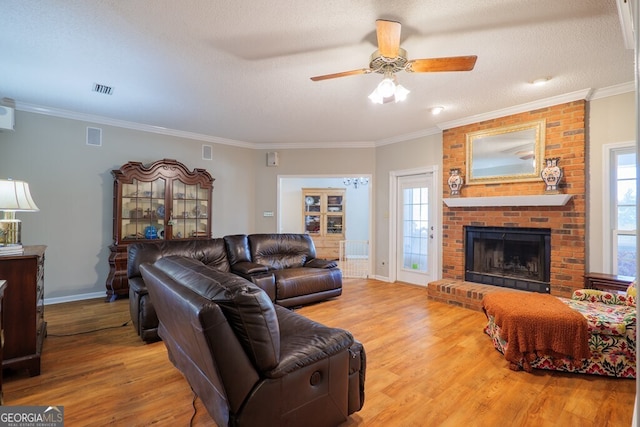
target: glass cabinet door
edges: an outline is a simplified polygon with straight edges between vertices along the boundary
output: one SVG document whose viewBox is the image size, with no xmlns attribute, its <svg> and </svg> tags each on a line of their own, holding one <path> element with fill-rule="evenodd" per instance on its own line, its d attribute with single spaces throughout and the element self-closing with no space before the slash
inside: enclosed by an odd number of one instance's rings
<svg viewBox="0 0 640 427">
<path fill-rule="evenodd" d="M 321 211 L 321 205 L 322 199 L 320 194 L 306 194 L 304 201 L 304 232 L 310 234 L 320 234 L 321 232 L 322 216 L 320 215 Z"/>
<path fill-rule="evenodd" d="M 124 184 L 122 190 L 121 217 L 120 224 L 122 236 L 126 240 L 131 240 L 155 238 L 159 238 L 164 228 L 165 204 L 165 193 L 166 183 L 164 179 L 160 178 L 153 181 L 140 181 L 134 178 L 131 184 Z"/>
<path fill-rule="evenodd" d="M 330 213 L 343 212 L 343 206 L 344 196 L 342 195 L 329 194 L 327 197 L 327 212 Z"/>
<path fill-rule="evenodd" d="M 343 233 L 343 217 L 335 215 L 327 215 L 327 222 L 326 227 L 327 235 L 339 235 Z"/>
<path fill-rule="evenodd" d="M 208 203 L 209 198 L 207 189 L 201 188 L 200 184 L 186 184 L 179 180 L 173 180 L 172 234 L 172 238 L 175 239 L 197 237 L 209 237 L 209 230 L 207 229 L 209 208 Z"/>
<path fill-rule="evenodd" d="M 344 194 L 328 193 L 326 197 L 327 198 L 326 205 L 326 235 L 343 235 L 344 206 Z"/>
</svg>

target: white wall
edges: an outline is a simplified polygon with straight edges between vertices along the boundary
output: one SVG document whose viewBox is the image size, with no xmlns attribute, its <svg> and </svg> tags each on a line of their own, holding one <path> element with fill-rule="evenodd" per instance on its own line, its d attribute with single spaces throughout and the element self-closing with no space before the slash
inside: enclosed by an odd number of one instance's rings
<svg viewBox="0 0 640 427">
<path fill-rule="evenodd" d="M 635 96 L 633 92 L 594 100 L 589 103 L 588 120 L 587 154 L 588 159 L 587 196 L 587 262 L 586 271 L 612 273 L 605 268 L 605 257 L 610 257 L 609 253 L 603 253 L 604 242 L 603 230 L 605 226 L 603 222 L 603 214 L 605 210 L 610 208 L 608 193 L 602 186 L 605 179 L 603 152 L 603 145 L 635 141 L 635 128 L 637 117 L 635 106 Z"/>
</svg>

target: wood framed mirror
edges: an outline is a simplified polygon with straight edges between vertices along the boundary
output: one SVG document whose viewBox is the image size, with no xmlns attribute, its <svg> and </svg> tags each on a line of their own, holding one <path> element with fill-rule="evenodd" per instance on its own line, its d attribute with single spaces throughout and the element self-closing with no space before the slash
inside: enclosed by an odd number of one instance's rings
<svg viewBox="0 0 640 427">
<path fill-rule="evenodd" d="M 540 174 L 543 166 L 545 147 L 545 132 L 546 126 L 545 119 L 531 122 L 468 133 L 466 137 L 466 184 L 499 183 L 540 180 Z"/>
</svg>

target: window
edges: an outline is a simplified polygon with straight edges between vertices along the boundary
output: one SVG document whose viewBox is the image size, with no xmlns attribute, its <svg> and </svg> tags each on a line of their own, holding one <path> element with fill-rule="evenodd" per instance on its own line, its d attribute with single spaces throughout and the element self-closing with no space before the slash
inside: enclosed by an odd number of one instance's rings
<svg viewBox="0 0 640 427">
<path fill-rule="evenodd" d="M 636 200 L 637 196 L 636 175 L 636 152 L 634 148 L 620 148 L 611 150 L 611 197 L 612 259 L 613 273 L 636 277 L 636 256 L 637 252 L 636 237 L 636 221 L 637 215 Z"/>
<path fill-rule="evenodd" d="M 426 272 L 428 263 L 428 251 L 429 219 L 429 206 L 428 187 L 403 188 L 403 260 L 402 264 L 403 268 Z"/>
</svg>

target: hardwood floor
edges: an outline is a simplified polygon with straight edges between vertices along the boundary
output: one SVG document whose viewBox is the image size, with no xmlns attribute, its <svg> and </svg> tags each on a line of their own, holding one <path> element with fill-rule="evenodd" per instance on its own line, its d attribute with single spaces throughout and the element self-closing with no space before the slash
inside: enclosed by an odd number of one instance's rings
<svg viewBox="0 0 640 427">
<path fill-rule="evenodd" d="M 367 280 L 347 279 L 344 284 L 343 297 L 299 309 L 299 313 L 322 323 L 350 330 L 364 345 L 367 353 L 366 398 L 364 408 L 351 416 L 344 426 L 594 426 L 629 427 L 631 423 L 635 394 L 635 381 L 587 375 L 565 374 L 537 370 L 531 373 L 509 371 L 503 356 L 494 349 L 489 338 L 482 331 L 486 319 L 482 313 L 427 300 L 425 288 Z M 15 372 L 4 378 L 5 405 L 63 405 L 67 426 L 115 425 L 120 426 L 188 426 L 194 413 L 191 388 L 168 360 L 163 343 L 143 344 L 129 322 L 128 299 L 107 303 L 101 299 L 46 306 L 45 311 L 49 334 L 44 343 L 41 375 L 31 378 L 24 372 Z M 198 398 L 193 426 L 211 426 L 213 422 Z"/>
</svg>

